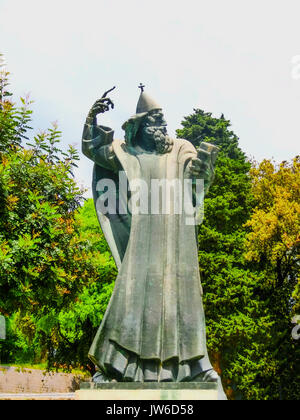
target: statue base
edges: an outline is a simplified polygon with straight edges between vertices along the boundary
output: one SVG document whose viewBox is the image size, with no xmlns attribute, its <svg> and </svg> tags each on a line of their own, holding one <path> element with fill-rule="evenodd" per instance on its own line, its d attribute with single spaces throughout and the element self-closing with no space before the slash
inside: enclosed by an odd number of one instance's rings
<svg viewBox="0 0 300 420">
<path fill-rule="evenodd" d="M 101 383 L 103 384 L 89 382 L 81 383 L 80 390 L 76 391 L 76 399 L 81 400 L 218 400 L 218 383 L 194 382 L 187 382 L 177 383 L 171 382 L 153 383 L 149 382 L 143 383 L 126 382 L 116 383 Z"/>
</svg>

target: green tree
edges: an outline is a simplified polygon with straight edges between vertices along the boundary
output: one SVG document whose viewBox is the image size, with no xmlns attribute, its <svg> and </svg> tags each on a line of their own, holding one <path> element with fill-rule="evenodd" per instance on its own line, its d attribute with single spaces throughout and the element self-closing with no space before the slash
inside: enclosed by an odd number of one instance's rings
<svg viewBox="0 0 300 420">
<path fill-rule="evenodd" d="M 247 250 L 246 256 L 248 260 L 256 264 L 259 269 L 267 273 L 264 280 L 264 288 L 268 292 L 269 302 L 269 311 L 273 316 L 275 324 L 274 328 L 275 332 L 271 344 L 273 352 L 273 357 L 276 364 L 276 377 L 280 387 L 280 398 L 285 399 L 298 399 L 300 394 L 300 368 L 299 364 L 300 356 L 299 342 L 293 339 L 291 333 L 292 328 L 291 321 L 294 315 L 299 315 L 300 299 L 299 288 L 300 228 L 300 159 L 298 155 L 291 163 L 283 162 L 278 166 L 267 159 L 252 168 L 251 172 L 252 182 L 252 189 L 255 199 L 255 208 L 247 224 L 249 231 L 246 244 Z"/>
<path fill-rule="evenodd" d="M 230 130 L 230 122 L 223 117 L 215 118 L 210 114 L 195 108 L 194 113 L 184 118 L 181 129 L 177 130 L 177 136 L 189 140 L 197 147 L 203 141 L 217 145 L 220 149 L 216 167 L 214 182 L 205 200 L 205 219 L 199 230 L 199 261 L 204 293 L 204 302 L 206 315 L 208 346 L 211 358 L 216 369 L 222 375 L 223 383 L 229 398 L 261 399 L 268 398 L 275 370 L 270 352 L 265 344 L 272 338 L 272 329 L 273 321 L 261 291 L 265 274 L 255 270 L 244 258 L 246 230 L 244 226 L 251 214 L 253 202 L 249 172 L 251 165 L 238 145 L 238 137 Z"/>
<path fill-rule="evenodd" d="M 93 200 L 89 199 L 85 203 L 76 216 L 76 221 L 80 229 L 81 239 L 87 243 L 89 247 L 89 251 L 88 255 L 94 266 L 97 273 L 96 278 L 88 283 L 72 304 L 67 308 L 63 308 L 58 315 L 59 325 L 61 333 L 64 338 L 64 343 L 57 350 L 55 358 L 57 363 L 62 363 L 89 366 L 92 372 L 95 367 L 88 361 L 88 350 L 95 336 L 104 314 L 112 293 L 115 279 L 117 274 L 117 270 L 108 245 L 100 228 L 97 218 Z"/>
<path fill-rule="evenodd" d="M 60 328 L 59 314 L 73 305 L 81 292 L 98 278 L 98 269 L 93 257 L 93 246 L 81 233 L 76 217 L 83 199 L 83 191 L 78 188 L 72 174 L 73 169 L 78 159 L 77 151 L 71 145 L 65 153 L 59 147 L 61 134 L 56 126 L 29 139 L 31 114 L 29 101 L 21 97 L 21 107 L 14 104 L 7 90 L 9 73 L 3 70 L 0 75 L 0 248 L 0 312 L 10 317 L 9 323 L 11 331 L 19 337 L 18 342 L 36 351 L 35 358 L 50 359 L 65 340 Z"/>
</svg>

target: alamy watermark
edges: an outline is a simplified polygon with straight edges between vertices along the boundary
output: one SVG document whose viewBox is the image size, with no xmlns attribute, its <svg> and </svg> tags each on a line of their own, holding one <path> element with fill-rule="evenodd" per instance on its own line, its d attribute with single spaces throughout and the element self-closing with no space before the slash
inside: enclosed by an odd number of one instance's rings
<svg viewBox="0 0 300 420">
<path fill-rule="evenodd" d="M 4 317 L 0 315 L 0 340 L 5 340 L 6 338 L 6 324 L 5 319 Z"/>
<path fill-rule="evenodd" d="M 292 68 L 291 73 L 291 77 L 295 80 L 300 80 L 300 55 L 296 55 L 292 57 L 291 62 Z"/>
<path fill-rule="evenodd" d="M 292 320 L 292 324 L 296 324 L 292 331 L 292 336 L 294 340 L 299 340 L 300 338 L 300 315 L 295 315 Z"/>
<path fill-rule="evenodd" d="M 113 215 L 117 214 L 124 215 L 129 213 L 133 215 L 182 215 L 186 225 L 198 225 L 202 223 L 204 216 L 204 179 L 171 179 L 151 179 L 148 183 L 144 179 L 136 178 L 128 182 L 125 171 L 119 171 L 119 178 L 117 184 L 111 179 L 101 179 L 97 184 L 96 189 L 98 193 L 98 198 L 96 204 L 97 209 L 104 215 Z"/>
</svg>

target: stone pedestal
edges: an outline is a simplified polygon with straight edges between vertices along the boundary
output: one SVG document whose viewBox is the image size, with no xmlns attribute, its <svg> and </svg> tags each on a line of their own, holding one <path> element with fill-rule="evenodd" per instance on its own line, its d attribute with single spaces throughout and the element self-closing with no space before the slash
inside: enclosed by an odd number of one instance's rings
<svg viewBox="0 0 300 420">
<path fill-rule="evenodd" d="M 186 383 L 172 383 L 168 382 L 162 383 L 135 383 L 131 382 L 125 383 L 108 383 L 98 384 L 86 382 L 81 384 L 80 390 L 76 391 L 76 399 L 81 400 L 165 400 L 218 400 L 218 383 Z"/>
</svg>

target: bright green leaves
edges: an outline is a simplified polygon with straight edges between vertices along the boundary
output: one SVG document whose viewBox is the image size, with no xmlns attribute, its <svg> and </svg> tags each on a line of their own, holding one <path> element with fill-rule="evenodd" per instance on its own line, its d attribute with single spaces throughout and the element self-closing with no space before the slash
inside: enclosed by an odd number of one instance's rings
<svg viewBox="0 0 300 420">
<path fill-rule="evenodd" d="M 223 117 L 214 119 L 211 114 L 200 110 L 194 110 L 194 113 L 184 119 L 182 129 L 177 131 L 177 135 L 190 140 L 196 147 L 203 141 L 211 142 L 220 148 L 215 171 L 215 179 L 205 200 L 205 219 L 199 230 L 199 263 L 204 293 L 203 297 L 206 315 L 208 347 L 214 366 L 221 375 L 228 397 L 235 398 L 243 397 L 248 399 L 263 398 L 267 395 L 264 388 L 257 380 L 262 365 L 264 380 L 269 381 L 268 365 L 272 359 L 265 345 L 265 340 L 270 340 L 273 320 L 268 312 L 266 303 L 261 295 L 262 275 L 250 267 L 244 256 L 246 230 L 243 224 L 249 219 L 253 205 L 253 198 L 249 173 L 251 166 L 238 145 L 238 138 L 230 129 L 230 122 Z"/>
</svg>

